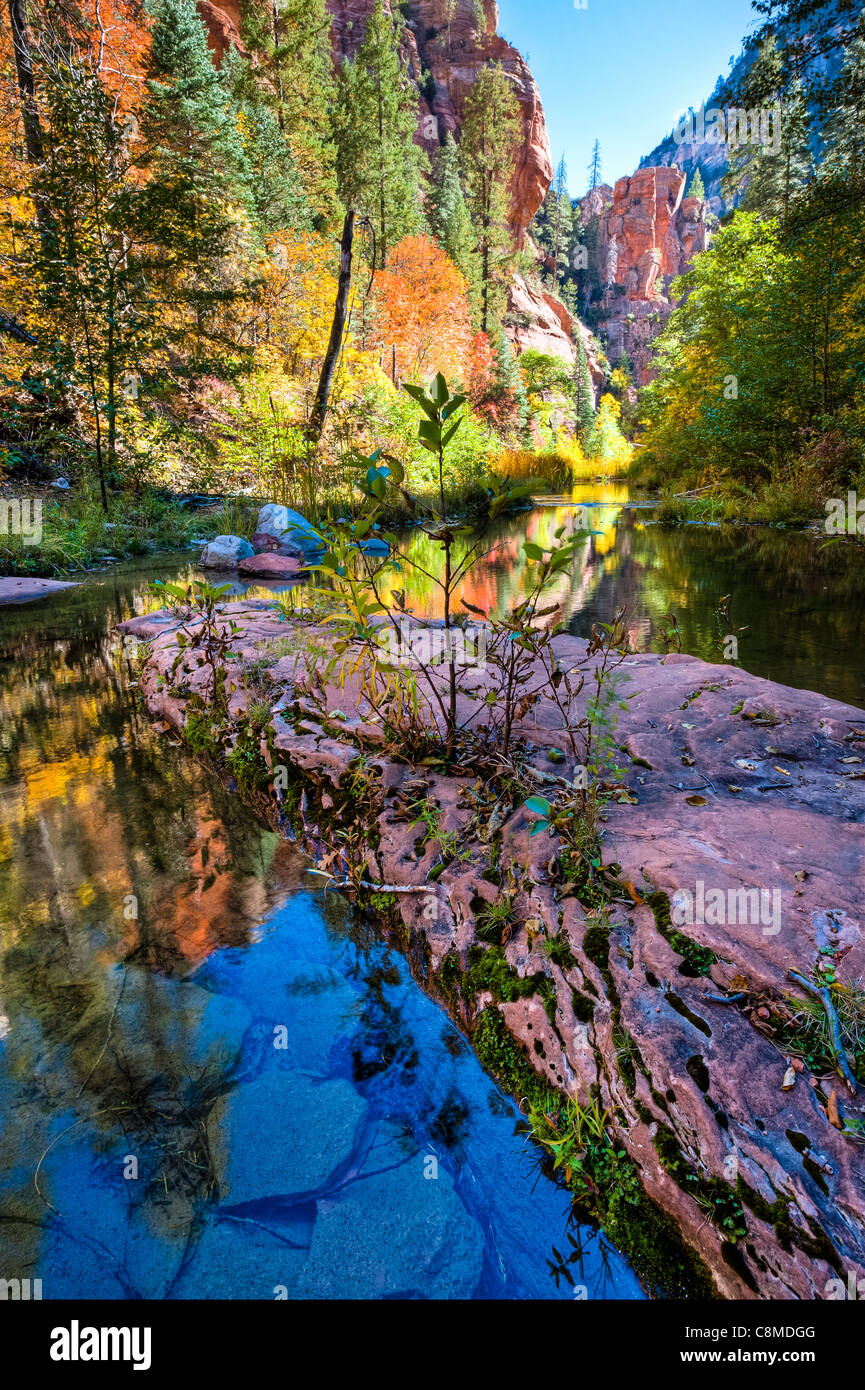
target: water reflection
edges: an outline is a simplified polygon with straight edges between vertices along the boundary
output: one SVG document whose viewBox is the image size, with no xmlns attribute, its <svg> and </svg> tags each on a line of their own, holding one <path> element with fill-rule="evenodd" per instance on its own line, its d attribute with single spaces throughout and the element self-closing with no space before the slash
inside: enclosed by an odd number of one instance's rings
<svg viewBox="0 0 865 1390">
<path fill-rule="evenodd" d="M 551 498 L 531 510 L 500 521 L 489 533 L 485 557 L 460 586 L 459 597 L 488 613 L 499 614 L 526 594 L 527 575 L 522 548 L 525 539 L 547 547 L 560 527 L 572 531 L 577 507 L 587 506 L 591 531 L 578 545 L 572 569 L 553 589 L 571 632 L 588 637 L 593 622 L 609 622 L 620 605 L 628 612 L 631 643 L 640 650 L 662 650 L 661 632 L 670 626 L 665 616 L 671 609 L 679 622 L 683 650 L 709 661 L 720 660 L 716 609 L 721 596 L 728 596 L 733 624 L 740 629 L 739 664 L 751 672 L 795 687 L 812 689 L 859 706 L 865 705 L 865 558 L 859 550 L 838 546 L 820 550 L 820 539 L 808 533 L 764 527 L 700 526 L 664 527 L 655 524 L 652 507 L 629 498 L 627 484 L 579 485 L 570 497 Z M 409 605 L 423 615 L 440 615 L 440 597 L 433 580 L 407 566 L 390 581 L 390 588 L 406 588 Z M 408 556 L 431 575 L 442 573 L 441 548 L 415 531 L 407 536 Z"/>
</svg>

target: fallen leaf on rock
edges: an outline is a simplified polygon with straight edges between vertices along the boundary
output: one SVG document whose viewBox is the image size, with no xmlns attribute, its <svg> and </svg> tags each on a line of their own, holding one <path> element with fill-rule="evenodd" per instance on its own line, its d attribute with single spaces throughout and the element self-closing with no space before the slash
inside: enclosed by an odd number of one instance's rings
<svg viewBox="0 0 865 1390">
<path fill-rule="evenodd" d="M 773 765 L 773 770 L 786 777 L 790 777 L 790 772 L 776 765 Z"/>
<path fill-rule="evenodd" d="M 857 764 L 861 763 L 861 759 L 857 757 L 850 757 L 839 760 L 845 764 Z"/>
<path fill-rule="evenodd" d="M 807 871 L 799 870 L 794 875 L 795 879 L 801 882 L 806 880 L 808 876 Z"/>
<path fill-rule="evenodd" d="M 835 1091 L 834 1090 L 829 1093 L 827 1104 L 827 1115 L 830 1123 L 837 1129 L 842 1129 L 843 1127 L 840 1117 L 838 1103 Z"/>
<path fill-rule="evenodd" d="M 782 1091 L 788 1091 L 794 1089 L 796 1078 L 796 1073 L 793 1067 L 789 1066 L 786 1071 L 784 1077 L 781 1087 Z"/>
<path fill-rule="evenodd" d="M 623 885 L 633 902 L 638 905 L 642 905 L 644 900 L 638 893 L 632 881 L 628 880 L 623 880 Z"/>
<path fill-rule="evenodd" d="M 690 766 L 694 766 L 694 758 L 688 755 L 684 755 L 681 760 L 683 765 Z"/>
<path fill-rule="evenodd" d="M 694 806 L 702 806 L 707 804 L 707 799 L 699 795 L 694 795 L 686 797 L 687 804 Z"/>
<path fill-rule="evenodd" d="M 742 791 L 742 787 L 734 784 L 728 784 L 728 790 L 732 793 L 738 793 Z"/>
</svg>

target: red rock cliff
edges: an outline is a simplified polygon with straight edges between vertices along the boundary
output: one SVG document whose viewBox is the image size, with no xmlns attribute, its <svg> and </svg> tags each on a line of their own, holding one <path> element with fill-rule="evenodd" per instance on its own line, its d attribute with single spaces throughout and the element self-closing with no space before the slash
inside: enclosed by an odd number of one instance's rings
<svg viewBox="0 0 865 1390">
<path fill-rule="evenodd" d="M 696 252 L 706 247 L 706 227 L 703 202 L 695 198 L 683 198 L 686 178 L 676 167 L 640 168 L 633 176 L 619 179 L 612 191 L 605 185 L 594 190 L 581 201 L 584 224 L 593 216 L 598 218 L 593 268 L 601 288 L 598 328 L 606 342 L 608 359 L 614 364 L 625 350 L 632 361 L 640 384 L 649 379 L 649 345 L 675 306 L 668 293 L 672 279 L 684 272 Z"/>
<path fill-rule="evenodd" d="M 446 0 L 412 0 L 400 8 L 407 17 L 405 54 L 411 76 L 418 86 L 418 141 L 431 154 L 450 131 L 459 133 L 465 99 L 482 66 L 492 61 L 500 64 L 511 79 L 522 111 L 523 137 L 514 172 L 511 226 L 518 243 L 522 244 L 528 226 L 544 198 L 552 176 L 550 148 L 540 96 L 530 70 L 518 51 L 497 33 L 498 7 L 494 0 L 482 0 L 482 20 L 473 0 L 457 0 L 453 18 L 448 25 Z M 374 0 L 327 0 L 333 16 L 332 35 L 336 59 L 351 56 L 361 44 Z M 218 60 L 230 43 L 239 46 L 242 0 L 198 0 L 197 8 L 207 26 L 210 45 Z"/>
</svg>

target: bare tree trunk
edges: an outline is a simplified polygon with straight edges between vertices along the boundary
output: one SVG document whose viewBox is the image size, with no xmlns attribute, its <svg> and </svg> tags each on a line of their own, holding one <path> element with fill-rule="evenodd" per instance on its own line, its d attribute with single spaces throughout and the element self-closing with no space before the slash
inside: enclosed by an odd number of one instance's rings
<svg viewBox="0 0 865 1390">
<path fill-rule="evenodd" d="M 12 31 L 16 70 L 21 100 L 26 149 L 28 162 L 35 164 L 41 163 L 43 156 L 42 134 L 36 102 L 35 87 L 26 22 L 24 0 L 7 0 Z"/>
<path fill-rule="evenodd" d="M 7 0 L 12 34 L 17 79 L 21 104 L 27 162 L 35 167 L 41 166 L 44 156 L 44 143 L 37 103 L 29 39 L 26 22 L 25 0 Z M 49 251 L 53 249 L 55 229 L 51 211 L 42 195 L 34 198 L 37 221 L 44 250 Z"/>
<path fill-rule="evenodd" d="M 338 287 L 329 340 L 323 363 L 310 419 L 309 433 L 312 439 L 317 442 L 322 434 L 328 409 L 335 371 L 341 348 L 348 312 L 348 305 L 351 281 L 353 239 L 354 235 L 355 211 L 351 208 L 345 215 L 341 241 Z"/>
</svg>

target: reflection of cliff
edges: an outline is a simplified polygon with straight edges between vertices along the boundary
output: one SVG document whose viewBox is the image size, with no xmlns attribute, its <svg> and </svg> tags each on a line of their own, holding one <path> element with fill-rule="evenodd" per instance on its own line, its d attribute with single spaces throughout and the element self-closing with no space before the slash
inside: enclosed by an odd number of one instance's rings
<svg viewBox="0 0 865 1390">
<path fill-rule="evenodd" d="M 588 512 L 594 534 L 578 546 L 573 571 L 550 592 L 566 613 L 572 611 L 575 594 L 582 594 L 586 567 L 592 575 L 605 556 L 615 550 L 617 519 L 629 493 L 626 484 L 584 484 L 574 489 L 573 502 L 542 506 L 499 521 L 483 538 L 478 552 L 480 557 L 457 591 L 457 612 L 462 599 L 485 614 L 498 617 L 527 596 L 535 574 L 526 561 L 523 545 L 528 540 L 548 550 L 558 543 L 557 531 L 564 526 L 566 535 L 575 529 L 576 507 L 585 502 L 598 502 Z M 441 546 L 417 529 L 406 539 L 406 554 L 412 563 L 405 563 L 399 575 L 384 578 L 379 590 L 387 597 L 395 589 L 405 589 L 407 605 L 417 617 L 442 617 L 442 594 L 435 581 L 443 575 L 444 560 Z M 455 547 L 455 564 L 461 563 L 470 546 L 466 542 Z"/>
</svg>

